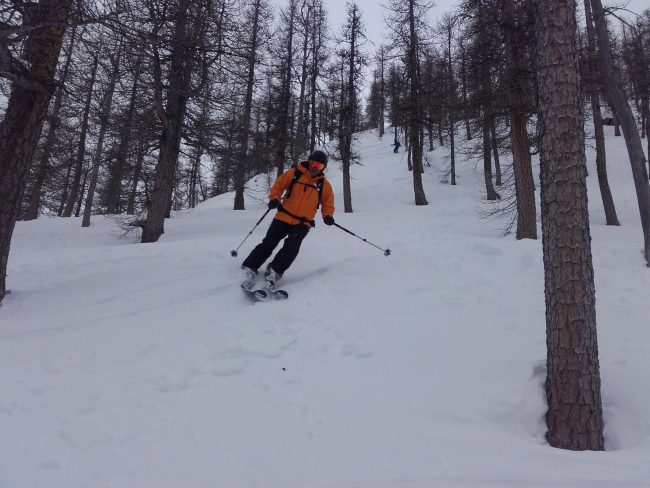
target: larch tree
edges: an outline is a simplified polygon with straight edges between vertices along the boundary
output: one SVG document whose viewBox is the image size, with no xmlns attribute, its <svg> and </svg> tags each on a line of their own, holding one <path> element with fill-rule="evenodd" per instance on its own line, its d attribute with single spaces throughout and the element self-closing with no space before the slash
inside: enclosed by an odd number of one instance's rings
<svg viewBox="0 0 650 488">
<path fill-rule="evenodd" d="M 86 88 L 85 99 L 79 130 L 79 137 L 75 159 L 70 161 L 71 186 L 65 185 L 62 201 L 61 200 L 62 210 L 59 216 L 66 217 L 71 217 L 74 212 L 77 201 L 82 198 L 84 192 L 82 188 L 85 184 L 85 177 L 82 183 L 82 177 L 84 174 L 84 165 L 86 154 L 86 145 L 90 123 L 89 119 L 92 106 L 93 93 L 95 88 L 99 63 L 99 55 L 94 50 L 93 46 L 92 60 Z"/>
<path fill-rule="evenodd" d="M 246 59 L 247 63 L 246 72 L 246 92 L 244 98 L 243 110 L 240 121 L 240 151 L 238 165 L 236 170 L 234 210 L 243 210 L 245 206 L 244 201 L 244 188 L 247 169 L 250 165 L 248 159 L 254 91 L 256 78 L 256 67 L 258 63 L 261 40 L 265 38 L 265 35 L 260 35 L 262 28 L 262 23 L 269 18 L 268 5 L 261 0 L 253 0 L 247 15 L 247 24 L 250 28 L 250 38 L 247 45 Z"/>
<path fill-rule="evenodd" d="M 108 80 L 104 90 L 99 108 L 98 118 L 100 123 L 99 131 L 95 147 L 92 163 L 91 175 L 82 218 L 82 227 L 86 227 L 90 226 L 90 220 L 93 208 L 93 203 L 99 177 L 99 173 L 104 156 L 104 143 L 109 126 L 116 84 L 120 73 L 120 65 L 123 48 L 123 39 L 119 39 L 115 54 L 109 52 L 107 57 L 109 62 L 108 72 Z"/>
<path fill-rule="evenodd" d="M 196 67 L 199 47 L 203 40 L 207 18 L 204 1 L 178 0 L 173 9 L 173 29 L 170 51 L 170 65 L 166 84 L 162 79 L 161 44 L 160 25 L 156 22 L 152 36 L 154 64 L 156 112 L 163 125 L 154 183 L 148 208 L 146 221 L 143 226 L 141 242 L 145 243 L 156 242 L 164 232 L 164 220 L 170 212 L 174 182 L 178 161 L 183 126 L 188 100 L 192 91 L 192 76 Z M 147 0 L 153 18 L 157 10 L 156 0 Z M 167 19 L 162 18 L 156 20 L 164 23 Z M 163 99 L 166 85 L 166 103 Z"/>
<path fill-rule="evenodd" d="M 537 225 L 534 182 L 531 158 L 531 146 L 527 130 L 527 126 L 529 118 L 529 100 L 534 99 L 531 95 L 532 89 L 528 80 L 531 67 L 530 43 L 525 40 L 527 30 L 525 8 L 529 2 L 520 3 L 513 0 L 502 0 L 502 8 L 504 29 L 506 68 L 508 88 L 508 100 L 510 123 L 510 136 L 512 149 L 517 217 L 516 239 L 537 239 Z"/>
<path fill-rule="evenodd" d="M 47 112 L 48 106 L 56 85 L 54 79 L 73 0 L 41 0 L 37 3 L 25 4 L 23 12 L 11 12 L 8 20 L 17 24 L 8 24 L 0 35 L 0 76 L 11 80 L 11 90 L 6 111 L 0 125 L 0 302 L 7 292 L 6 284 L 7 266 L 12 235 L 18 215 L 20 200 L 32 160 Z"/>
<path fill-rule="evenodd" d="M 343 33 L 340 44 L 346 47 L 341 47 L 339 51 L 343 76 L 341 81 L 340 94 L 341 105 L 339 115 L 338 151 L 341 156 L 343 179 L 344 212 L 349 213 L 353 212 L 352 205 L 350 175 L 350 166 L 354 157 L 353 152 L 353 140 L 358 128 L 358 94 L 361 77 L 361 71 L 365 63 L 365 54 L 362 50 L 362 46 L 365 39 L 365 31 L 361 16 L 361 11 L 356 3 L 347 3 L 347 20 L 343 28 Z"/>
<path fill-rule="evenodd" d="M 279 177 L 283 172 L 287 161 L 287 151 L 290 146 L 290 123 L 292 99 L 292 87 L 294 60 L 294 46 L 298 8 L 298 0 L 290 0 L 287 9 L 280 16 L 284 29 L 278 50 L 277 57 L 280 61 L 278 68 L 278 72 L 280 79 L 280 90 L 278 104 L 276 111 L 277 120 L 275 130 L 276 141 L 275 160 L 276 172 Z"/>
<path fill-rule="evenodd" d="M 77 37 L 77 28 L 73 26 L 71 32 L 65 54 L 65 60 L 59 78 L 59 84 L 56 90 L 56 94 L 48 115 L 48 125 L 46 134 L 37 163 L 32 166 L 34 173 L 34 180 L 30 192 L 28 207 L 24 216 L 24 220 L 30 220 L 37 219 L 41 205 L 41 198 L 43 190 L 43 186 L 47 177 L 50 166 L 50 162 L 57 137 L 57 132 L 59 128 L 61 120 L 61 110 L 63 105 L 65 90 Z"/>
<path fill-rule="evenodd" d="M 408 89 L 407 107 L 406 114 L 413 175 L 413 186 L 416 205 L 428 205 L 424 190 L 422 178 L 423 169 L 422 160 L 422 140 L 423 126 L 421 72 L 421 55 L 427 36 L 427 16 L 432 6 L 430 2 L 421 0 L 391 1 L 388 7 L 389 13 L 386 21 L 391 32 L 392 44 L 391 48 L 402 57 L 406 70 Z"/>
</svg>

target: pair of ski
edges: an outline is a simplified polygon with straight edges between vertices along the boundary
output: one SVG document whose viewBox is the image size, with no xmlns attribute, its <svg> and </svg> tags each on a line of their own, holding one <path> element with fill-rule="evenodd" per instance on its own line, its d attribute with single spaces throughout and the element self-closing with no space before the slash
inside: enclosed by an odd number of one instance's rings
<svg viewBox="0 0 650 488">
<path fill-rule="evenodd" d="M 287 291 L 282 289 L 278 289 L 267 286 L 262 289 L 246 288 L 242 286 L 242 290 L 257 301 L 266 301 L 270 298 L 281 300 L 287 299 L 289 295 Z"/>
</svg>

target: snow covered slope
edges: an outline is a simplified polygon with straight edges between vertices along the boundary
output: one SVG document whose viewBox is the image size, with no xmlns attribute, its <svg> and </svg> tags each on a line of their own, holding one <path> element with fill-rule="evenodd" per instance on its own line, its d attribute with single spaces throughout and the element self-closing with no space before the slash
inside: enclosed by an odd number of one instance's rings
<svg viewBox="0 0 650 488">
<path fill-rule="evenodd" d="M 234 260 L 230 254 L 266 209 L 263 202 L 248 199 L 246 211 L 232 212 L 232 194 L 217 197 L 171 218 L 159 243 L 142 245 L 121 237 L 113 221 L 95 217 L 91 228 L 81 229 L 79 219 L 45 219 L 17 224 L 7 281 L 12 291 L 0 308 L 0 488 L 284 488 L 586 487 L 650 487 L 650 275 L 640 256 L 642 241 L 633 184 L 622 138 L 608 137 L 610 178 L 622 228 L 606 228 L 593 166 L 589 180 L 607 452 L 569 452 L 549 448 L 544 439 L 545 328 L 541 240 L 519 242 L 501 232 L 505 222 L 480 218 L 482 177 L 474 161 L 459 161 L 459 186 L 440 184 L 440 171 L 446 164 L 446 148 L 435 148 L 424 178 L 428 206 L 416 207 L 404 154 L 393 155 L 389 138 L 366 132 L 360 140 L 361 165 L 353 167 L 353 214 L 342 213 L 341 173 L 333 162 L 328 172 L 338 199 L 337 223 L 393 252 L 391 257 L 340 230 L 319 223 L 304 242 L 300 255 L 281 283 L 291 294 L 289 301 L 254 303 L 237 288 L 240 261 L 262 237 L 271 218 L 262 223 Z M 250 194 L 264 197 L 265 178 L 260 178 Z"/>
</svg>

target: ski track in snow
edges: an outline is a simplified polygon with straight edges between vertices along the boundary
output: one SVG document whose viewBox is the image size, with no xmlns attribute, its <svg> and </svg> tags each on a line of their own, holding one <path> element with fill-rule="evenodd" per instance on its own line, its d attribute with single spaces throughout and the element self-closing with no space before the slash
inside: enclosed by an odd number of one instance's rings
<svg viewBox="0 0 650 488">
<path fill-rule="evenodd" d="M 114 222 L 95 216 L 91 228 L 81 229 L 79 219 L 41 219 L 17 224 L 10 258 L 9 284 L 12 289 L 0 309 L 0 487 L 275 488 L 586 487 L 650 487 L 650 333 L 648 329 L 650 278 L 640 258 L 641 239 L 633 185 L 622 139 L 608 137 L 610 178 L 622 228 L 605 227 L 593 166 L 589 178 L 590 208 L 597 293 L 599 343 L 608 453 L 578 453 L 549 449 L 544 440 L 545 319 L 541 240 L 517 242 L 512 235 L 503 236 L 504 220 L 481 219 L 481 178 L 473 161 L 458 161 L 459 186 L 440 184 L 440 173 L 446 164 L 447 150 L 437 146 L 423 175 L 429 206 L 416 207 L 404 154 L 393 155 L 386 136 L 381 142 L 374 133 L 364 133 L 359 146 L 362 165 L 352 167 L 352 214 L 342 213 L 341 173 L 335 162 L 328 170 L 338 201 L 337 222 L 392 253 L 387 259 L 378 249 L 320 221 L 304 242 L 300 255 L 279 285 L 290 293 L 290 300 L 255 303 L 238 289 L 240 262 L 262 237 L 272 217 L 266 218 L 233 260 L 229 253 L 264 212 L 264 204 L 247 201 L 247 211 L 231 212 L 232 194 L 223 195 L 172 216 L 159 243 L 139 245 L 134 237 L 118 238 Z M 255 196 L 266 193 L 267 177 L 259 176 L 248 185 Z"/>
</svg>

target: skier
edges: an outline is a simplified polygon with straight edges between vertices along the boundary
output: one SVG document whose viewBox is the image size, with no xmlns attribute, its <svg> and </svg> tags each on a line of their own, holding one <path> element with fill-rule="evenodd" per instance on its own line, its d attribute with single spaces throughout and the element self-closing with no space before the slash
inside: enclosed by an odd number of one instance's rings
<svg viewBox="0 0 650 488">
<path fill-rule="evenodd" d="M 321 212 L 324 223 L 329 226 L 334 224 L 334 196 L 333 191 L 323 172 L 328 162 L 328 157 L 322 150 L 314 150 L 307 160 L 293 166 L 279 177 L 271 188 L 268 205 L 270 209 L 278 209 L 264 239 L 252 251 L 242 264 L 243 278 L 241 285 L 245 290 L 251 290 L 254 285 L 256 276 L 260 267 L 271 255 L 281 240 L 285 238 L 283 246 L 266 268 L 264 275 L 267 289 L 274 292 L 276 281 L 280 279 L 298 255 L 302 241 L 315 224 L 314 218 L 318 207 L 322 205 Z"/>
<path fill-rule="evenodd" d="M 394 147 L 394 151 L 393 151 L 396 155 L 398 152 L 398 150 L 401 145 L 398 139 L 395 139 L 393 144 L 392 144 Z"/>
</svg>

